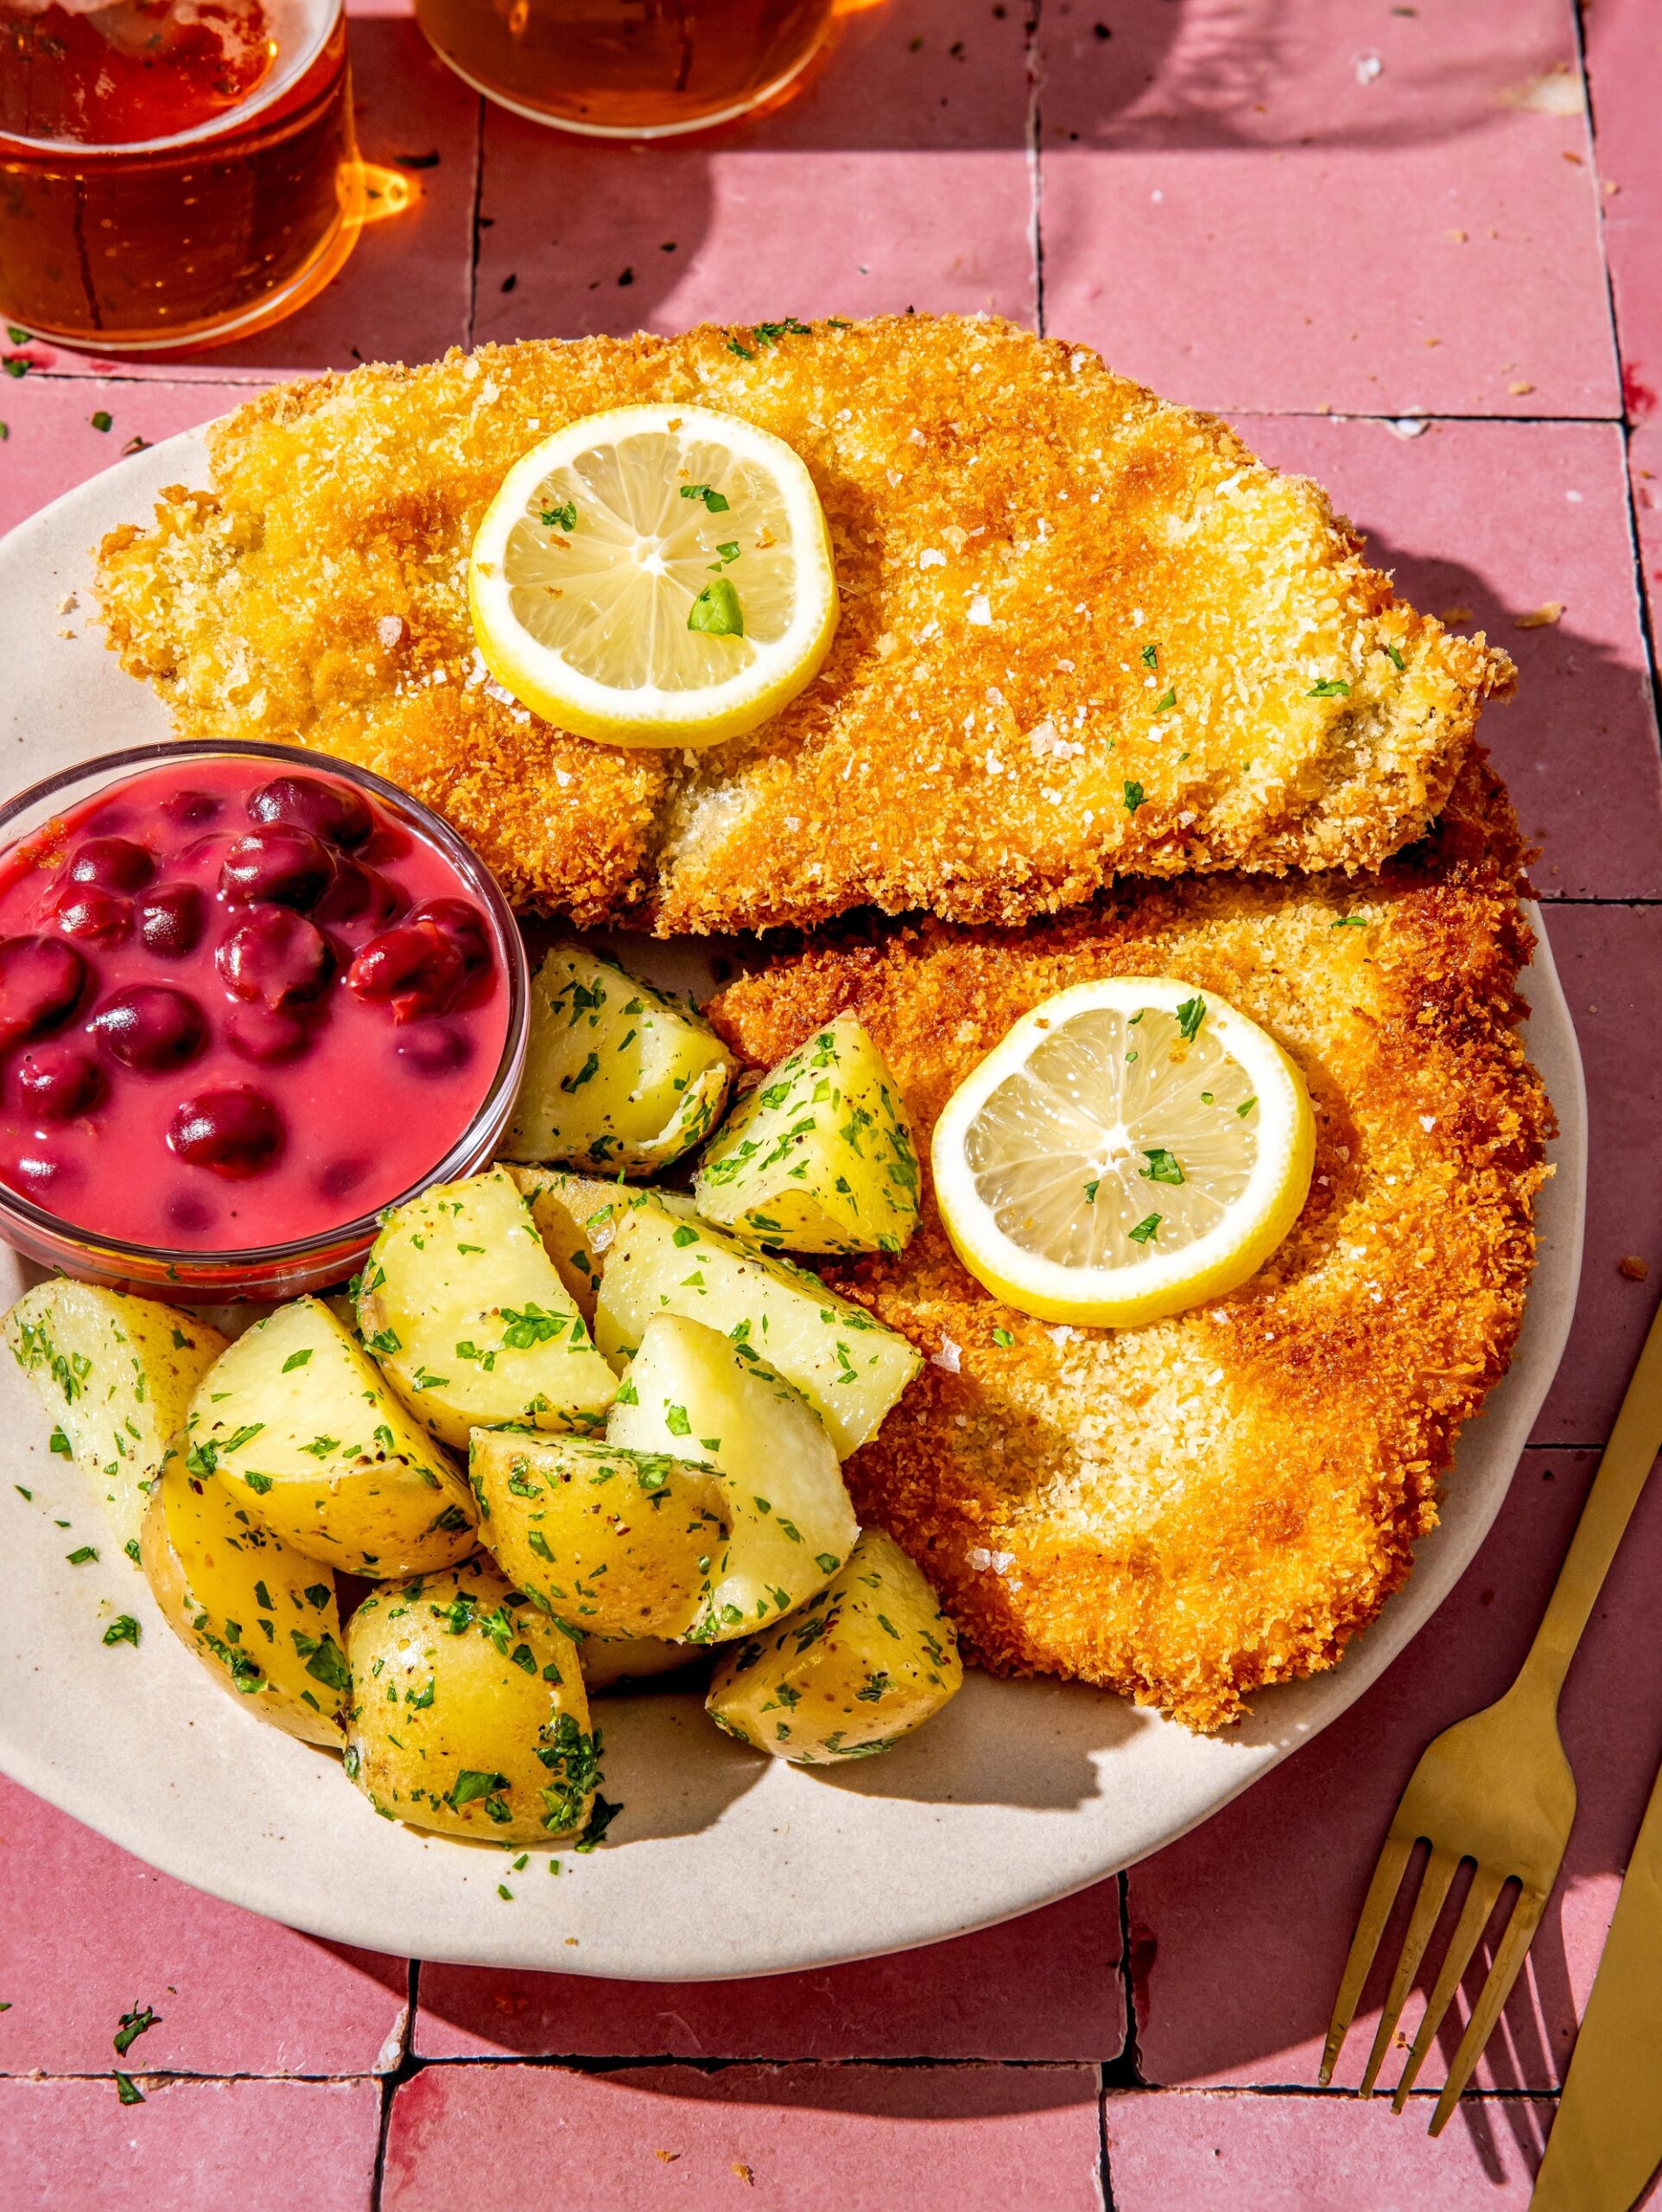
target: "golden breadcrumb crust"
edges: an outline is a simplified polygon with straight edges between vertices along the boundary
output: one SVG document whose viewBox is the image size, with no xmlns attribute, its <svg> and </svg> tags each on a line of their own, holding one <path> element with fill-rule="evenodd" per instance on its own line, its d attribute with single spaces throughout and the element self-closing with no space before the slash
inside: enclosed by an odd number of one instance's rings
<svg viewBox="0 0 1662 2212">
<path fill-rule="evenodd" d="M 1316 486 L 1260 465 L 1231 429 L 1111 374 L 1094 354 L 991 320 L 909 316 L 768 333 L 745 329 L 488 347 L 417 369 L 377 365 L 271 390 L 238 410 L 212 434 L 213 488 L 166 492 L 152 526 L 118 528 L 103 541 L 98 594 L 111 641 L 129 671 L 154 683 L 187 737 L 237 734 L 312 745 L 373 766 L 447 812 L 523 905 L 676 932 L 813 924 L 860 905 L 1010 924 L 1089 898 L 1117 874 L 1374 867 L 1423 828 L 1445 799 L 1485 696 L 1510 688 L 1510 661 L 1402 605 Z M 794 703 L 750 738 L 671 757 L 595 746 L 535 719 L 492 683 L 475 651 L 464 584 L 471 536 L 511 464 L 539 438 L 586 413 L 644 400 L 696 401 L 745 416 L 787 439 L 811 470 L 831 524 L 842 605 L 824 670 Z"/>
<path fill-rule="evenodd" d="M 1236 1719 L 1256 1688 L 1328 1668 L 1410 1572 L 1412 1541 L 1435 1525 L 1437 1489 L 1460 1428 L 1508 1364 L 1533 1263 L 1532 1211 L 1552 1116 L 1519 1038 L 1516 978 L 1532 942 L 1517 897 L 1520 854 L 1509 803 L 1475 755 L 1432 837 L 1371 878 L 1196 878 L 1010 934 L 927 923 L 810 947 L 727 988 L 711 1009 L 718 1027 L 747 1058 L 771 1063 L 837 1010 L 853 1009 L 888 1056 L 913 1116 L 921 1153 L 948 1093 L 1018 1017 L 1054 991 L 1101 975 L 1173 975 L 1227 1000 L 1275 1034 L 1304 1072 L 1318 1119 L 1315 1183 L 1296 1228 L 1263 1271 L 1235 1293 L 1155 1325 L 1119 1332 L 1051 1327 L 1000 1306 L 957 1262 L 932 1206 L 907 1252 L 825 1271 L 931 1357 L 879 1433 L 847 1469 L 860 1517 L 886 1527 L 927 1570 L 975 1656 L 996 1672 L 1077 1675 L 1211 1729 Z"/>
</svg>

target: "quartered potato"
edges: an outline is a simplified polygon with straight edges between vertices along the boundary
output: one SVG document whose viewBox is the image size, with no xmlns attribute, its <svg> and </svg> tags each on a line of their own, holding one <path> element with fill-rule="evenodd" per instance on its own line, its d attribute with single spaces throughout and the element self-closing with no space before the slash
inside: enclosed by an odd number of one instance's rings
<svg viewBox="0 0 1662 2212">
<path fill-rule="evenodd" d="M 659 1189 L 648 1193 L 615 1179 L 608 1181 L 561 1168 L 525 1166 L 504 1162 L 504 1170 L 530 1204 L 532 1217 L 549 1257 L 589 1327 L 593 1327 L 600 1278 L 620 1214 L 648 1196 L 682 1220 L 695 1217 L 694 1203 L 686 1193 Z"/>
<path fill-rule="evenodd" d="M 859 1532 L 834 1449 L 821 1423 L 798 1391 L 761 1362 L 745 1363 L 730 1339 L 701 1322 L 666 1313 L 650 1320 L 622 1383 L 608 1424 L 607 1442 L 650 1452 L 695 1452 L 720 1471 L 732 1527 L 724 1554 L 713 1561 L 708 1608 L 688 1634 L 700 1640 L 726 1640 L 770 1616 L 792 1611 L 825 1584 L 848 1555 Z"/>
<path fill-rule="evenodd" d="M 522 1433 L 478 1430 L 471 1440 L 470 1477 L 480 1514 L 479 1537 L 517 1584 L 567 1627 L 585 1636 L 685 1637 L 708 1615 L 713 1572 L 726 1555 L 730 1517 L 722 1480 L 712 1469 L 657 1452 L 634 1452 L 612 1444 L 575 1440 L 542 1440 Z"/>
<path fill-rule="evenodd" d="M 834 1295 L 816 1277 L 779 1257 L 764 1254 L 720 1230 L 676 1217 L 651 1196 L 618 1219 L 596 1309 L 596 1341 L 606 1357 L 619 1367 L 633 1355 L 652 1316 L 667 1311 L 701 1321 L 731 1337 L 741 1357 L 764 1360 L 799 1389 L 824 1424 L 841 1457 L 846 1458 L 872 1435 L 922 1363 L 907 1340 L 873 1320 L 863 1307 Z"/>
<path fill-rule="evenodd" d="M 189 1471 L 181 1452 L 168 1454 L 146 1503 L 140 1540 L 142 1565 L 163 1618 L 226 1688 L 243 1696 L 253 1714 L 308 1742 L 339 1745 L 343 1738 L 342 1714 L 348 1680 L 333 1576 L 327 1567 L 298 1553 L 258 1524 L 222 1483 Z"/>
<path fill-rule="evenodd" d="M 542 1244 L 526 1200 L 504 1169 L 431 1188 L 390 1212 L 362 1273 L 358 1306 L 361 1336 L 414 1414 L 443 1442 L 465 1448 L 472 1427 L 517 1424 L 545 1430 L 598 1430 L 616 1382 Z"/>
<path fill-rule="evenodd" d="M 707 1135 L 722 1108 L 734 1064 L 726 1047 L 705 1021 L 682 1004 L 572 943 L 550 950 L 533 981 L 529 1044 L 523 1078 L 504 1153 L 517 1160 L 552 1161 L 605 1171 L 645 1174 L 667 1165 Z"/>
<path fill-rule="evenodd" d="M 617 1638 L 588 1636 L 578 1645 L 578 1656 L 587 1689 L 591 1696 L 656 1679 L 700 1662 L 701 1655 L 695 1646 L 651 1637 Z"/>
<path fill-rule="evenodd" d="M 706 1708 L 726 1732 L 780 1758 L 805 1764 L 823 1764 L 879 1752 L 925 1722 L 958 1691 L 964 1678 L 955 1632 L 921 1571 L 886 1534 L 866 1530 L 833 1581 L 797 1613 L 733 1648 L 718 1663 Z"/>
<path fill-rule="evenodd" d="M 5 1317 L 5 1341 L 39 1391 L 55 1432 L 104 1499 L 117 1541 L 134 1559 L 149 1491 L 202 1376 L 226 1346 L 225 1336 L 176 1308 L 106 1288 L 59 1279 L 37 1285 L 17 1300 Z"/>
<path fill-rule="evenodd" d="M 572 1640 L 511 1586 L 492 1563 L 477 1555 L 449 1571 L 377 1589 L 361 1603 L 346 1629 L 352 1696 L 347 1710 L 346 1770 L 378 1810 L 420 1827 L 506 1844 L 531 1845 L 568 1838 L 585 1827 L 599 1779 L 598 1738 L 591 1732 L 584 1683 Z"/>
<path fill-rule="evenodd" d="M 810 1253 L 900 1252 L 917 1226 L 919 1172 L 907 1116 L 893 1077 L 869 1034 L 854 1017 L 844 1014 L 817 1032 L 766 1075 L 717 1135 L 701 1164 L 694 1193 L 701 1216 L 764 1243 Z"/>
<path fill-rule="evenodd" d="M 217 1475 L 259 1522 L 303 1554 L 373 1580 L 446 1566 L 469 1552 L 476 1542 L 472 1492 L 456 1469 L 408 1413 L 371 1362 L 326 1305 L 309 1296 L 278 1308 L 229 1347 L 198 1387 L 186 1422 L 187 1465 L 198 1478 Z"/>
</svg>

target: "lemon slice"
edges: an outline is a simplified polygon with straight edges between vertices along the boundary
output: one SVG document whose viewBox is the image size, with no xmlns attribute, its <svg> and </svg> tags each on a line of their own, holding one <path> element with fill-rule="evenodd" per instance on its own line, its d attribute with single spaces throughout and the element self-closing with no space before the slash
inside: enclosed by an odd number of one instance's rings
<svg viewBox="0 0 1662 2212">
<path fill-rule="evenodd" d="M 1232 1289 L 1255 1272 L 1289 1232 L 1308 1192 L 1314 1161 L 1314 1118 L 1304 1082 L 1285 1052 L 1259 1027 L 1215 995 L 1170 978 L 1131 977 L 1084 983 L 1051 998 L 1024 1017 L 953 1094 L 933 1133 L 932 1162 L 937 1202 L 950 1238 L 969 1271 L 1006 1303 L 1041 1318 L 1095 1325 L 1126 1325 L 1162 1318 Z"/>
<path fill-rule="evenodd" d="M 747 732 L 779 711 L 819 670 L 836 626 L 838 604 L 829 535 L 814 484 L 800 457 L 783 442 L 739 418 L 699 406 L 631 405 L 580 420 L 544 440 L 513 466 L 474 536 L 469 570 L 469 599 L 479 651 L 495 677 L 540 717 L 593 740 L 627 746 L 698 747 Z"/>
</svg>

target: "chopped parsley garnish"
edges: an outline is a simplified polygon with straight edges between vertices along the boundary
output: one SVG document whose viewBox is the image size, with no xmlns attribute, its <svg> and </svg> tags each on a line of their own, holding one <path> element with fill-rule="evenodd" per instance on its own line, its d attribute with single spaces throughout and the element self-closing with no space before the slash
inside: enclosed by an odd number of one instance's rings
<svg viewBox="0 0 1662 2212">
<path fill-rule="evenodd" d="M 1130 1230 L 1128 1234 L 1132 1241 L 1140 1244 L 1148 1243 L 1155 1237 L 1163 1217 L 1158 1213 L 1151 1213 Z"/>
<path fill-rule="evenodd" d="M 66 1556 L 69 1564 L 77 1566 L 98 1560 L 98 1555 L 97 1548 L 89 1544 L 79 1548 Z"/>
<path fill-rule="evenodd" d="M 283 1363 L 281 1372 L 285 1374 L 302 1367 L 308 1363 L 313 1355 L 311 1348 L 303 1348 L 291 1354 Z"/>
<path fill-rule="evenodd" d="M 1158 714 L 1166 712 L 1175 709 L 1177 704 L 1177 697 L 1175 687 L 1169 687 L 1164 695 L 1156 702 L 1153 711 Z"/>
<path fill-rule="evenodd" d="M 1244 1118 L 1257 1104 L 1256 1097 L 1253 1096 L 1236 1109 L 1238 1117 Z"/>
<path fill-rule="evenodd" d="M 1405 671 L 1405 663 L 1403 656 L 1397 647 L 1387 642 L 1382 642 L 1382 648 L 1399 671 Z"/>
<path fill-rule="evenodd" d="M 1170 1149 L 1161 1148 L 1145 1148 L 1145 1157 L 1149 1164 L 1140 1173 L 1144 1179 L 1171 1185 L 1183 1185 L 1186 1179 L 1180 1165 Z"/>
<path fill-rule="evenodd" d="M 124 1614 L 117 1617 L 105 1628 L 102 1642 L 107 1646 L 114 1646 L 124 1643 L 137 1646 L 140 1640 L 140 1625 L 136 1619 L 130 1615 Z"/>
<path fill-rule="evenodd" d="M 1145 791 L 1140 782 L 1126 780 L 1123 786 L 1125 805 L 1128 812 L 1134 814 L 1145 802 Z"/>
<path fill-rule="evenodd" d="M 1088 1204 L 1094 1204 L 1100 1186 L 1100 1178 L 1088 1181 L 1084 1185 L 1085 1197 Z"/>
<path fill-rule="evenodd" d="M 587 1823 L 580 1838 L 574 1847 L 578 1853 L 591 1853 L 603 1839 L 611 1824 L 624 1808 L 622 1803 L 606 1800 L 597 1793 Z"/>
<path fill-rule="evenodd" d="M 745 630 L 742 609 L 733 585 L 726 577 L 717 577 L 706 586 L 695 601 L 688 613 L 687 626 L 689 631 L 715 636 L 744 636 Z"/>
<path fill-rule="evenodd" d="M 507 1778 L 497 1773 L 464 1769 L 460 1770 L 446 1801 L 453 1808 L 460 1810 L 467 1804 L 507 1787 Z"/>
<path fill-rule="evenodd" d="M 707 484 L 683 485 L 680 488 L 680 495 L 682 499 L 701 500 L 707 512 L 714 514 L 729 511 L 730 503 L 725 496 Z"/>
<path fill-rule="evenodd" d="M 568 500 L 556 505 L 540 511 L 539 518 L 542 524 L 550 529 L 557 529 L 568 533 L 575 530 L 577 520 L 577 508 L 574 501 Z"/>
<path fill-rule="evenodd" d="M 1158 664 L 1158 646 L 1151 643 L 1145 645 L 1141 650 L 1141 658 L 1143 665 L 1151 671 L 1157 670 Z"/>
<path fill-rule="evenodd" d="M 117 2087 L 120 2103 L 124 2106 L 141 2104 L 146 2101 L 144 2094 L 128 2075 L 116 2069 L 113 2075 Z"/>
<path fill-rule="evenodd" d="M 136 2005 L 121 2015 L 118 2027 L 112 2038 L 113 2047 L 117 2055 L 125 2056 L 131 2045 L 139 2037 L 158 2023 L 161 2018 L 149 2005 L 139 2006 Z"/>
<path fill-rule="evenodd" d="M 1334 918 L 1332 926 L 1335 928 L 1361 928 L 1367 925 L 1367 918 L 1361 915 L 1349 915 Z"/>
<path fill-rule="evenodd" d="M 1329 698 L 1349 696 L 1351 687 L 1347 680 L 1335 677 L 1320 679 L 1305 696 L 1310 698 Z"/>
<path fill-rule="evenodd" d="M 69 1458 L 73 1456 L 73 1450 L 68 1439 L 60 1426 L 54 1427 L 49 1440 L 49 1450 L 55 1455 Z"/>
<path fill-rule="evenodd" d="M 1000 1347 L 1006 1348 L 1013 1344 L 1014 1339 L 1011 1332 L 1001 1326 L 994 1326 L 991 1332 L 993 1342 Z"/>
<path fill-rule="evenodd" d="M 1194 1043 L 1201 1027 L 1206 1012 L 1205 1001 L 1198 994 L 1177 1007 L 1177 1015 L 1181 1034 L 1186 1043 Z"/>
</svg>

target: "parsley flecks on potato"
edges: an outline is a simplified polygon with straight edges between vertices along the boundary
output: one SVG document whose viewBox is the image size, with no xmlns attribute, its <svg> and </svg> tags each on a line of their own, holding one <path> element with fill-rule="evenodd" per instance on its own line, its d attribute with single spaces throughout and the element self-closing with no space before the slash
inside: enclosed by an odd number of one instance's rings
<svg viewBox="0 0 1662 2212">
<path fill-rule="evenodd" d="M 465 1449 L 472 1428 L 519 1424 L 543 1430 L 598 1429 L 615 1389 L 615 1379 L 543 1247 L 526 1200 L 504 1168 L 431 1188 L 390 1212 L 362 1273 L 357 1310 L 362 1338 L 411 1411 L 441 1441 Z"/>
<path fill-rule="evenodd" d="M 729 1649 L 718 1663 L 706 1708 L 727 1732 L 778 1758 L 805 1764 L 825 1764 L 882 1751 L 937 1713 L 961 1687 L 962 1671 L 955 1631 L 917 1566 L 885 1533 L 868 1529 L 828 1586 L 796 1613 Z"/>
<path fill-rule="evenodd" d="M 475 1545 L 473 1494 L 458 1471 L 409 1414 L 358 1344 L 323 1302 L 308 1296 L 278 1308 L 229 1347 L 197 1387 L 186 1426 L 187 1465 L 200 1478 L 216 1473 L 256 1520 L 304 1554 L 372 1579 L 446 1567 Z"/>
<path fill-rule="evenodd" d="M 5 1317 L 5 1338 L 19 1364 L 33 1381 L 54 1425 L 54 1449 L 67 1449 L 104 1500 L 117 1545 L 134 1557 L 149 1491 L 187 1412 L 196 1385 L 228 1342 L 219 1332 L 170 1306 L 98 1287 L 59 1279 L 37 1285 L 16 1302 Z"/>
<path fill-rule="evenodd" d="M 532 982 L 530 1036 L 524 1074 L 504 1154 L 515 1160 L 549 1161 L 614 1173 L 646 1173 L 666 1166 L 707 1136 L 721 1109 L 733 1069 L 732 1057 L 713 1030 L 689 1007 L 574 944 L 564 944 L 549 951 Z"/>
<path fill-rule="evenodd" d="M 475 1430 L 471 1442 L 469 1471 L 480 1515 L 479 1536 L 513 1581 L 561 1622 L 587 1636 L 685 1637 L 707 1614 L 713 1573 L 726 1554 L 731 1522 L 722 1480 L 712 1469 L 660 1452 L 632 1452 L 613 1444 L 574 1440 L 540 1440 L 519 1432 Z"/>
<path fill-rule="evenodd" d="M 802 1392 L 824 1424 L 841 1457 L 846 1458 L 873 1434 L 921 1363 L 920 1356 L 904 1338 L 875 1321 L 864 1308 L 834 1294 L 815 1275 L 701 1222 L 681 1219 L 648 1196 L 620 1218 L 608 1254 L 596 1312 L 596 1343 L 616 1366 L 632 1357 L 652 1316 L 665 1312 L 682 1314 L 725 1332 L 747 1357 L 762 1358 Z"/>
<path fill-rule="evenodd" d="M 339 1745 L 342 1740 L 341 1711 L 348 1680 L 333 1573 L 262 1528 L 218 1478 L 191 1474 L 180 1451 L 169 1452 L 148 1498 L 141 1533 L 141 1562 L 159 1609 L 173 1631 L 200 1656 L 225 1688 L 244 1698 L 255 1715 L 309 1743 Z"/>
<path fill-rule="evenodd" d="M 815 1253 L 899 1252 L 918 1224 L 919 1177 L 910 1128 L 897 1084 L 874 1042 L 854 1016 L 841 1014 L 767 1073 L 719 1132 L 701 1161 L 695 1184 L 695 1204 L 703 1217 L 764 1243 Z"/>
<path fill-rule="evenodd" d="M 651 1319 L 621 1384 L 608 1425 L 607 1441 L 649 1452 L 695 1453 L 720 1472 L 732 1528 L 724 1554 L 712 1562 L 708 1607 L 688 1634 L 704 1641 L 729 1639 L 770 1616 L 793 1611 L 836 1573 L 859 1533 L 834 1448 L 815 1412 L 794 1387 L 758 1360 L 746 1360 L 730 1339 L 702 1323 L 665 1313 Z"/>
<path fill-rule="evenodd" d="M 509 1585 L 490 1561 L 476 1554 L 453 1569 L 377 1589 L 364 1599 L 346 1633 L 352 1693 L 347 1715 L 346 1771 L 379 1810 L 417 1827 L 505 1844 L 542 1844 L 580 1832 L 589 1816 L 599 1777 L 597 1739 L 591 1732 L 584 1685 L 572 1639 Z"/>
<path fill-rule="evenodd" d="M 561 1168 L 528 1166 L 509 1162 L 503 1168 L 526 1199 L 547 1253 L 587 1325 L 593 1329 L 599 1282 L 621 1213 L 647 1198 L 682 1219 L 695 1218 L 695 1210 L 690 1197 L 682 1192 L 654 1189 L 650 1192 Z"/>
</svg>

